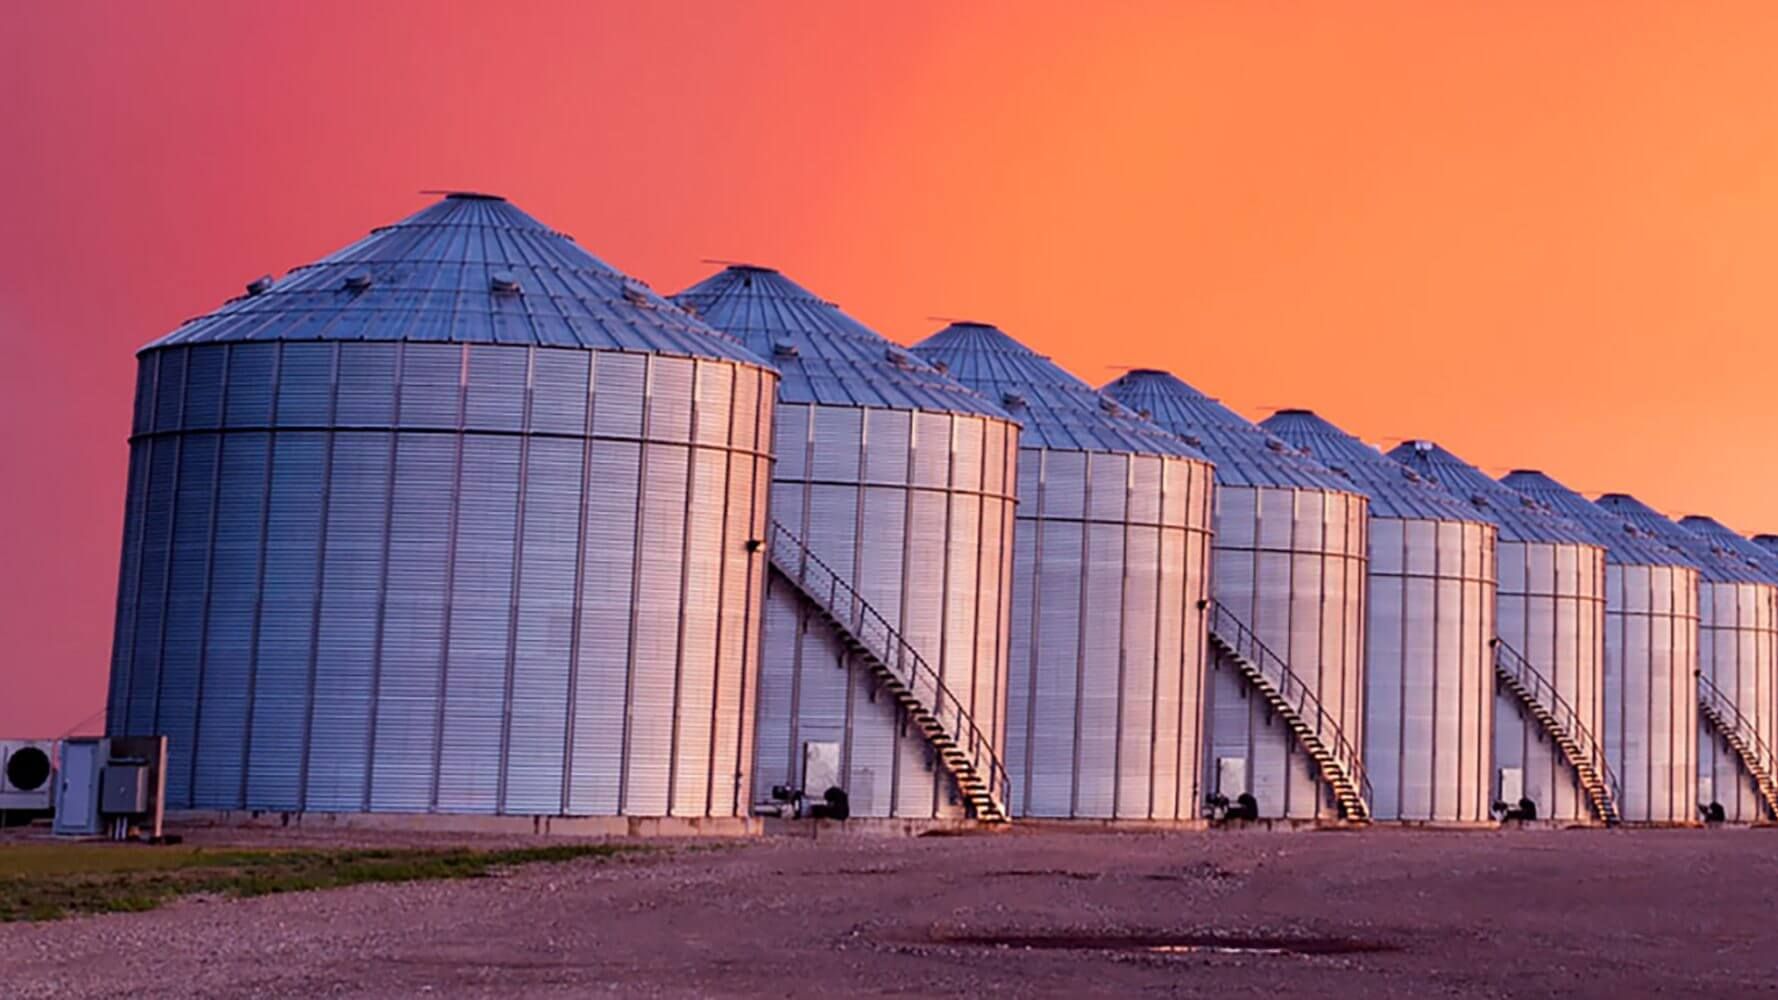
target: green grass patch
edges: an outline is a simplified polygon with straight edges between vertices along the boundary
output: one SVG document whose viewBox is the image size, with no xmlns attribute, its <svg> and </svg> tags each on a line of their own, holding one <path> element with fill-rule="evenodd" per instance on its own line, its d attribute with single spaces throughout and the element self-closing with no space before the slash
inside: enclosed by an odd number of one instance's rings
<svg viewBox="0 0 1778 1000">
<path fill-rule="evenodd" d="M 99 844 L 35 844 L 0 846 L 0 922 L 54 919 L 74 913 L 145 912 L 181 896 L 204 894 L 246 897 L 365 884 L 486 877 L 498 870 L 519 865 L 607 857 L 646 849 L 637 845 L 585 844 L 499 850 L 456 849 L 261 850 L 180 846 L 160 847 Z"/>
</svg>

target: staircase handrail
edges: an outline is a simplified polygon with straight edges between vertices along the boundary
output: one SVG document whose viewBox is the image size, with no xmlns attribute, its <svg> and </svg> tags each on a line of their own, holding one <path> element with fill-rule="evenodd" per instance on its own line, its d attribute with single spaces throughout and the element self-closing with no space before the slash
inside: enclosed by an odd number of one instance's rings
<svg viewBox="0 0 1778 1000">
<path fill-rule="evenodd" d="M 1325 710 L 1317 694 L 1236 615 L 1219 601 L 1211 600 L 1208 604 L 1209 628 L 1255 667 L 1303 719 L 1310 720 L 1316 735 L 1328 748 L 1358 790 L 1367 809 L 1374 798 L 1361 756 L 1335 718 Z"/>
<path fill-rule="evenodd" d="M 1743 715 L 1734 701 L 1700 670 L 1696 672 L 1700 701 L 1731 724 L 1739 738 L 1748 745 L 1755 758 L 1753 765 L 1766 769 L 1766 777 L 1778 783 L 1778 776 L 1773 775 L 1774 759 L 1766 743 L 1755 728 Z"/>
<path fill-rule="evenodd" d="M 1497 637 L 1493 640 L 1496 666 L 1515 678 L 1555 719 L 1579 748 L 1582 755 L 1606 784 L 1614 810 L 1621 801 L 1621 787 L 1605 756 L 1602 747 L 1571 705 L 1541 671 L 1507 642 Z"/>
<path fill-rule="evenodd" d="M 971 764 L 981 773 L 998 806 L 1005 812 L 1010 800 L 1010 779 L 991 740 L 980 730 L 969 711 L 913 645 L 847 582 L 783 524 L 774 520 L 768 554 L 776 567 L 787 575 L 810 597 L 818 601 L 825 599 L 825 608 L 917 697 L 928 689 L 927 709 L 971 755 Z"/>
</svg>

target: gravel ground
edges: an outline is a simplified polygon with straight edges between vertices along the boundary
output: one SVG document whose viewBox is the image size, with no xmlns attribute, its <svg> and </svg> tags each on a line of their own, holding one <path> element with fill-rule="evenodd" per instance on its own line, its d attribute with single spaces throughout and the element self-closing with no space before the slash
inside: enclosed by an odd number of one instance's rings
<svg viewBox="0 0 1778 1000">
<path fill-rule="evenodd" d="M 342 889 L 244 900 L 188 899 L 154 912 L 0 926 L 0 996 L 17 997 L 453 996 L 940 994 L 944 993 L 1400 996 L 1639 996 L 1657 993 L 1737 995 L 1778 992 L 1778 833 L 1772 830 L 1423 832 L 1378 829 L 1365 832 L 1117 834 L 1048 831 L 909 839 L 775 837 L 730 844 L 683 844 L 620 860 L 528 866 L 496 879 Z"/>
</svg>

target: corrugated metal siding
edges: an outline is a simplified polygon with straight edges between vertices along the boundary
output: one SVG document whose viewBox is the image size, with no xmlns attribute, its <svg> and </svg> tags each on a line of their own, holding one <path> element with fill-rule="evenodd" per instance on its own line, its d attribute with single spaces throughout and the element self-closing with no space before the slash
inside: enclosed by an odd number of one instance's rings
<svg viewBox="0 0 1778 1000">
<path fill-rule="evenodd" d="M 1211 477 L 1208 463 L 1177 457 L 1027 448 L 1020 453 L 1020 496 L 1013 559 L 1013 612 L 1008 694 L 1009 754 L 1015 816 L 1174 821 L 1196 819 L 1201 811 L 1202 600 L 1207 596 Z"/>
<path fill-rule="evenodd" d="M 1551 682 L 1597 738 L 1605 731 L 1605 654 L 1608 632 L 1606 616 L 1606 569 L 1603 551 L 1591 545 L 1537 542 L 1501 542 L 1498 634 Z M 1539 805 L 1539 815 L 1566 821 L 1589 821 L 1595 818 L 1570 770 L 1533 723 L 1524 720 L 1516 703 L 1503 693 L 1498 707 L 1499 729 L 1495 744 L 1499 767 L 1523 767 L 1525 795 Z"/>
<path fill-rule="evenodd" d="M 762 537 L 770 458 L 753 447 L 770 418 L 772 376 L 723 361 L 662 360 L 638 356 L 495 346 L 295 343 L 198 345 L 144 353 L 122 568 L 109 730 L 171 735 L 170 801 L 177 807 L 280 810 L 744 816 L 745 737 L 756 668 L 750 626 L 764 580 L 746 539 Z"/>
<path fill-rule="evenodd" d="M 1367 672 L 1365 667 L 1366 571 L 1379 569 L 1366 547 L 1374 551 L 1364 499 L 1353 494 L 1269 486 L 1217 486 L 1212 586 L 1216 599 L 1243 620 L 1321 700 L 1355 747 L 1366 747 Z M 1324 789 L 1315 765 L 1297 746 L 1284 723 L 1247 687 L 1235 669 L 1214 656 L 1206 686 L 1206 782 L 1213 785 L 1219 757 L 1245 759 L 1249 786 L 1263 817 L 1298 819 L 1336 818 L 1339 810 Z M 1374 763 L 1366 756 L 1367 774 L 1377 787 L 1395 774 L 1390 759 Z M 1381 655 L 1390 654 L 1392 637 L 1384 635 Z M 1233 799 L 1239 790 L 1210 788 Z M 1374 660 L 1386 674 L 1390 660 Z"/>
<path fill-rule="evenodd" d="M 1005 469 L 1017 438 L 1002 420 L 958 414 L 781 403 L 777 425 L 778 460 L 773 487 L 773 514 L 904 635 L 967 705 L 986 734 L 1002 715 L 1006 611 L 1004 553 L 1010 547 L 1012 498 L 984 468 Z M 869 671 L 847 666 L 839 641 L 782 580 L 772 582 L 765 614 L 763 658 L 759 673 L 754 798 L 765 800 L 774 784 L 802 785 L 802 746 L 809 741 L 838 741 L 853 815 L 925 818 L 962 815 L 961 803 L 922 733 L 907 724 L 894 700 L 877 690 Z"/>
<path fill-rule="evenodd" d="M 1490 817 L 1495 710 L 1494 687 L 1495 529 L 1478 521 L 1426 521 L 1373 518 L 1371 525 L 1371 607 L 1367 664 L 1366 765 L 1374 794 L 1371 810 L 1376 819 L 1427 822 L 1486 822 Z"/>
<path fill-rule="evenodd" d="M 1680 566 L 1606 565 L 1607 593 L 1603 742 L 1608 762 L 1621 781 L 1620 812 L 1627 822 L 1688 823 L 1697 820 L 1699 723 L 1695 665 L 1698 661 L 1698 583 L 1696 571 Z"/>
</svg>

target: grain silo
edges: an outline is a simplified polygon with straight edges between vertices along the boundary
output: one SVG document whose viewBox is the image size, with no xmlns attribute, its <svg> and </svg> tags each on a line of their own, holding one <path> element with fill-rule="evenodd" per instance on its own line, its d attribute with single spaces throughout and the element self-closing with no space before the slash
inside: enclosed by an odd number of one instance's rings
<svg viewBox="0 0 1778 1000">
<path fill-rule="evenodd" d="M 778 462 L 772 487 L 773 531 L 758 706 L 755 795 L 765 801 L 775 785 L 791 785 L 817 800 L 832 786 L 845 790 L 851 816 L 928 819 L 1005 819 L 1006 665 L 1018 428 L 999 408 L 772 269 L 733 265 L 679 294 L 676 301 L 771 359 L 782 371 L 776 432 Z"/>
<path fill-rule="evenodd" d="M 1509 489 L 1433 442 L 1412 440 L 1389 452 L 1390 456 L 1465 502 L 1499 527 L 1497 627 L 1502 643 L 1496 650 L 1495 759 L 1498 800 L 1512 806 L 1526 799 L 1537 805 L 1537 817 L 1562 822 L 1616 822 L 1620 817 L 1618 782 L 1603 747 L 1605 710 L 1607 553 L 1588 530 L 1545 505 Z"/>
<path fill-rule="evenodd" d="M 1138 368 L 1107 385 L 1104 392 L 1196 445 L 1217 465 L 1211 589 L 1216 602 L 1209 628 L 1215 640 L 1205 685 L 1207 791 L 1229 800 L 1251 793 L 1261 817 L 1305 820 L 1342 818 L 1342 801 L 1357 799 L 1351 818 L 1364 817 L 1369 797 L 1361 754 L 1368 501 L 1351 483 L 1167 372 Z M 1272 695 L 1282 696 L 1297 721 L 1287 723 Z M 1238 652 L 1244 637 L 1267 652 Z M 1312 736 L 1299 739 L 1295 726 L 1306 726 Z"/>
<path fill-rule="evenodd" d="M 1372 809 L 1377 820 L 1474 824 L 1491 820 L 1494 678 L 1491 641 L 1495 638 L 1496 574 L 1496 527 L 1403 466 L 1307 410 L 1281 410 L 1261 425 L 1347 477 L 1370 498 L 1369 579 L 1363 756 L 1374 794 Z"/>
<path fill-rule="evenodd" d="M 1160 430 L 990 325 L 956 322 L 913 348 L 966 384 L 999 400 L 1021 424 L 1009 695 L 1009 768 L 1013 775 L 1015 811 L 1023 817 L 1192 822 L 1202 818 L 1202 683 L 1212 510 L 1212 465 L 1184 441 Z"/>
<path fill-rule="evenodd" d="M 259 278 L 241 296 L 140 351 L 108 732 L 170 735 L 169 806 L 190 809 L 688 818 L 707 828 L 748 816 L 747 767 L 764 566 L 750 541 L 764 535 L 775 373 L 753 356 L 497 196 L 457 193 L 281 279 Z"/>
<path fill-rule="evenodd" d="M 1597 506 L 1541 472 L 1519 469 L 1502 478 L 1501 483 L 1581 525 L 1606 551 L 1606 605 L 1603 725 L 1598 734 L 1620 786 L 1619 811 L 1627 823 L 1688 824 L 1697 816 L 1697 766 L 1698 571 L 1696 561 L 1645 530 Z"/>
<path fill-rule="evenodd" d="M 1775 593 L 1778 589 L 1759 568 L 1730 551 L 1694 534 L 1627 494 L 1604 494 L 1594 502 L 1687 553 L 1699 566 L 1697 695 L 1701 720 L 1698 730 L 1698 798 L 1706 808 L 1718 804 L 1729 822 L 1754 822 L 1772 818 L 1778 801 L 1778 787 L 1773 786 L 1772 748 L 1778 719 L 1774 697 L 1778 680 L 1778 615 Z"/>
<path fill-rule="evenodd" d="M 1778 817 L 1778 759 L 1774 759 L 1774 751 L 1778 751 L 1778 665 L 1774 665 L 1774 689 L 1766 696 L 1765 717 L 1768 721 L 1763 728 L 1757 726 L 1757 716 L 1736 720 L 1727 710 L 1730 700 L 1719 683 L 1714 692 L 1705 687 L 1705 694 L 1712 695 L 1717 703 L 1700 705 L 1723 739 L 1717 750 L 1735 755 L 1749 769 L 1770 814 Z M 1759 592 L 1769 602 L 1778 601 L 1778 555 L 1707 516 L 1682 517 L 1681 526 L 1709 542 L 1728 562 L 1740 561 L 1753 571 L 1763 583 L 1775 585 Z M 1740 656 L 1744 659 L 1750 651 L 1744 645 L 1751 640 L 1754 660 L 1778 659 L 1778 640 L 1772 635 L 1773 623 L 1778 621 L 1778 605 L 1766 611 L 1758 608 L 1759 595 L 1750 600 L 1737 600 L 1737 635 L 1742 637 L 1743 647 Z M 1726 609 L 1717 611 L 1718 620 L 1727 623 Z M 1720 670 L 1723 661 L 1719 642 L 1716 663 Z M 1734 746 L 1737 741 L 1745 742 L 1745 747 Z"/>
</svg>

